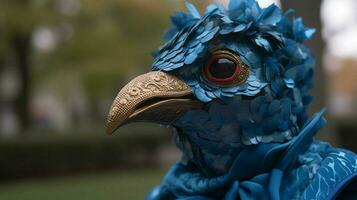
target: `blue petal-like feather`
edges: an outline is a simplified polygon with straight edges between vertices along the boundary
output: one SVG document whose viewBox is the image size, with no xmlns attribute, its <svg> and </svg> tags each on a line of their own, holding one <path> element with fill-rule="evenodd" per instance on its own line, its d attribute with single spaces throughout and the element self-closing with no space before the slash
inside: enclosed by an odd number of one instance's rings
<svg viewBox="0 0 357 200">
<path fill-rule="evenodd" d="M 216 34 L 219 30 L 219 27 L 215 27 L 214 29 L 210 30 L 209 34 L 208 34 L 200 40 L 202 44 L 203 43 L 210 41 Z"/>
<path fill-rule="evenodd" d="M 205 48 L 205 46 L 201 44 L 200 43 L 197 47 L 196 46 L 194 50 L 197 55 L 199 55 L 201 52 L 202 54 L 202 52 Z"/>
<path fill-rule="evenodd" d="M 246 30 L 244 29 L 248 26 L 244 24 L 241 24 L 237 26 L 233 29 L 233 32 L 238 33 L 236 32 L 240 32 L 244 30 Z"/>
<path fill-rule="evenodd" d="M 194 18 L 199 19 L 201 18 L 201 16 L 199 12 L 195 6 L 193 4 L 186 2 L 185 5 L 187 9 Z"/>
<path fill-rule="evenodd" d="M 258 36 L 258 37 L 254 39 L 255 43 L 259 46 L 262 47 L 267 51 L 272 51 L 272 48 L 268 40 L 260 36 Z"/>
<path fill-rule="evenodd" d="M 185 54 L 186 53 L 181 53 L 177 55 L 172 59 L 171 58 L 171 62 L 175 62 L 174 63 L 178 62 L 182 59 L 184 58 Z"/>
<path fill-rule="evenodd" d="M 229 26 L 228 28 L 224 29 L 226 28 L 221 29 L 219 33 L 222 35 L 224 35 L 229 34 L 233 32 L 233 28 L 232 30 Z"/>
<path fill-rule="evenodd" d="M 193 63 L 196 59 L 198 56 L 196 53 L 192 53 L 188 55 L 185 59 L 184 63 L 188 65 Z"/>
<path fill-rule="evenodd" d="M 263 10 L 260 15 L 258 21 L 263 24 L 275 24 L 279 22 L 281 20 L 282 16 L 281 11 L 276 5 L 273 4 L 268 7 L 264 9 Z"/>
<path fill-rule="evenodd" d="M 287 87 L 290 88 L 294 88 L 295 86 L 295 81 L 293 79 L 289 78 L 285 78 L 284 81 Z"/>
</svg>

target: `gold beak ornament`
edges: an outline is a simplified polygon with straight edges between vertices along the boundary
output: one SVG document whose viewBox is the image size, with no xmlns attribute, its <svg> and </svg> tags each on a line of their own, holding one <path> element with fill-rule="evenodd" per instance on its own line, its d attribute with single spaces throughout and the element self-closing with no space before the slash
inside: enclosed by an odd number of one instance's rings
<svg viewBox="0 0 357 200">
<path fill-rule="evenodd" d="M 109 111 L 107 122 L 107 133 L 111 135 L 118 128 L 126 124 L 134 122 L 153 122 L 165 125 L 170 125 L 184 113 L 189 110 L 202 108 L 204 105 L 193 97 L 191 88 L 185 83 L 176 77 L 167 73 L 160 71 L 154 71 L 139 76 L 130 81 L 128 84 L 123 87 L 116 97 Z"/>
</svg>

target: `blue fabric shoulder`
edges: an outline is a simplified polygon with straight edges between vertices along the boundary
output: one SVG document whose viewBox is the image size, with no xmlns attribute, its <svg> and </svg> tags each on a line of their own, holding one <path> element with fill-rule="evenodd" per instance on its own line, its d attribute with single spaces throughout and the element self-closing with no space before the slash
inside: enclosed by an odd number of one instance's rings
<svg viewBox="0 0 357 200">
<path fill-rule="evenodd" d="M 327 156 L 322 160 L 320 167 L 312 180 L 308 186 L 302 194 L 299 200 L 309 200 L 313 199 L 318 200 L 328 200 L 341 199 L 345 200 L 350 199 L 357 199 L 357 158 L 355 154 L 351 152 L 346 150 L 329 147 L 326 152 Z"/>
</svg>

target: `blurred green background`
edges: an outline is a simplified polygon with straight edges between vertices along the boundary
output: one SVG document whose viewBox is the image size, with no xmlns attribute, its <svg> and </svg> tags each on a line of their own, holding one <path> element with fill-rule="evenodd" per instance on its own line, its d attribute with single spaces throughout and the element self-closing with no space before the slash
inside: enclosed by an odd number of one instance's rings
<svg viewBox="0 0 357 200">
<path fill-rule="evenodd" d="M 169 16 L 176 10 L 184 10 L 184 0 L 101 0 L 1 0 L 0 5 L 0 199 L 10 200 L 77 199 L 142 199 L 151 188 L 158 184 L 171 164 L 180 156 L 171 141 L 171 129 L 151 124 L 134 124 L 121 128 L 115 136 L 105 136 L 106 116 L 112 101 L 121 87 L 132 78 L 150 70 L 152 59 L 151 53 L 164 43 L 161 38 L 164 31 L 170 24 Z M 303 16 L 307 25 L 318 28 L 316 36 L 309 44 L 317 58 L 315 100 L 310 112 L 316 112 L 326 105 L 328 109 L 329 126 L 318 136 L 337 145 L 357 150 L 356 138 L 357 130 L 356 122 L 357 108 L 357 52 L 357 15 L 354 11 L 357 7 L 355 0 L 318 0 L 314 1 L 304 0 L 287 1 L 260 0 L 261 6 L 266 6 L 274 2 L 285 9 L 292 8 L 296 9 L 298 15 Z M 197 0 L 192 2 L 202 10 L 209 3 L 227 1 Z"/>
</svg>

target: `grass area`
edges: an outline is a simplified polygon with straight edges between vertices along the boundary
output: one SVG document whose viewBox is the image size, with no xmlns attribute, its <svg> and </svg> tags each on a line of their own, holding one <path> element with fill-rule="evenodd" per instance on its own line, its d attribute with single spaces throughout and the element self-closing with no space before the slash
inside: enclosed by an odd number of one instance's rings
<svg viewBox="0 0 357 200">
<path fill-rule="evenodd" d="M 87 200 L 142 200 L 150 189 L 161 182 L 161 180 L 165 173 L 165 170 L 156 170 L 136 170 L 116 172 L 109 172 L 100 174 L 78 175 L 70 177 L 51 178 L 45 179 L 20 181 L 9 183 L 4 183 L 0 185 L 0 199 L 9 200 L 76 200 L 80 199 Z"/>
</svg>

